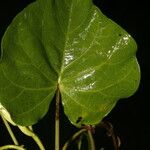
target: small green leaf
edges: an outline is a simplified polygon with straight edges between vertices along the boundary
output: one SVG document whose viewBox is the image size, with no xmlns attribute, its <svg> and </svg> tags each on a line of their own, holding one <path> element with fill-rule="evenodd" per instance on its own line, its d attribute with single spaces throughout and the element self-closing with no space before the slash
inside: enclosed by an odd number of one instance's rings
<svg viewBox="0 0 150 150">
<path fill-rule="evenodd" d="M 80 127 L 82 124 L 91 125 L 96 124 L 112 110 L 118 100 L 122 98 L 126 98 L 130 96 L 136 91 L 139 84 L 140 77 L 139 68 L 135 55 L 137 47 L 135 42 L 129 34 L 118 25 L 104 15 L 102 13 L 96 6 L 94 6 L 91 0 L 38 0 L 31 4 L 15 17 L 5 34 L 2 41 L 2 45 L 0 69 L 0 103 L 7 109 L 15 123 L 21 125 L 30 125 L 34 124 L 46 114 L 57 89 L 58 87 L 62 96 L 62 101 L 65 113 L 73 124 Z"/>
</svg>

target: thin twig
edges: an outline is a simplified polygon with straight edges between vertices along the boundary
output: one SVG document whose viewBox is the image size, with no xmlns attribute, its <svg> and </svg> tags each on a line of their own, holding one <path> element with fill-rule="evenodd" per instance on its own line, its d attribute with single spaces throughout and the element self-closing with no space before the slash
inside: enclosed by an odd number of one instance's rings
<svg viewBox="0 0 150 150">
<path fill-rule="evenodd" d="M 1 114 L 1 117 L 3 121 L 8 132 L 11 138 L 15 145 L 19 145 L 19 144 L 11 128 L 9 124 L 3 116 Z"/>
<path fill-rule="evenodd" d="M 63 150 L 67 150 L 68 147 L 72 141 L 73 141 L 78 137 L 84 132 L 88 130 L 86 129 L 82 129 L 80 130 L 73 135 L 64 145 L 62 149 Z"/>
<path fill-rule="evenodd" d="M 115 150 L 119 150 L 119 148 L 118 139 L 116 138 L 112 124 L 107 121 L 102 121 L 100 125 L 102 127 L 106 129 L 108 137 L 111 137 L 113 143 L 114 149 Z"/>
</svg>

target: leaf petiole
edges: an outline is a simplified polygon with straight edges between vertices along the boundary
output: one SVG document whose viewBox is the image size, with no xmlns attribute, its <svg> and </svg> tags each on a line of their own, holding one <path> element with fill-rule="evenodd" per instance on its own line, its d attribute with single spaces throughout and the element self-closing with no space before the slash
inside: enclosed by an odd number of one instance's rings
<svg viewBox="0 0 150 150">
<path fill-rule="evenodd" d="M 88 135 L 89 149 L 90 150 L 95 150 L 95 145 L 94 141 L 91 130 L 87 130 Z"/>
<path fill-rule="evenodd" d="M 68 140 L 64 145 L 62 149 L 63 150 L 67 150 L 68 147 L 71 142 L 73 141 L 84 132 L 88 130 L 86 129 L 82 129 L 80 130 L 74 134 L 71 138 L 71 139 Z"/>
<path fill-rule="evenodd" d="M 11 138 L 15 145 L 19 145 L 19 144 L 11 128 L 9 124 L 3 116 L 1 114 L 1 117 L 3 121 L 8 132 Z"/>
<path fill-rule="evenodd" d="M 25 150 L 23 147 L 15 145 L 4 145 L 6 146 L 1 146 L 0 149 L 1 150 L 13 149 L 20 150 Z"/>
<path fill-rule="evenodd" d="M 45 150 L 45 149 L 41 141 L 37 135 L 31 130 L 31 127 L 28 127 L 18 126 L 21 131 L 26 135 L 32 137 L 33 139 L 36 143 L 40 149 L 41 150 Z"/>
<path fill-rule="evenodd" d="M 60 93 L 59 88 L 57 88 L 56 97 L 56 102 L 55 117 L 55 150 L 59 150 L 60 148 L 60 113 L 59 115 L 60 111 Z"/>
</svg>

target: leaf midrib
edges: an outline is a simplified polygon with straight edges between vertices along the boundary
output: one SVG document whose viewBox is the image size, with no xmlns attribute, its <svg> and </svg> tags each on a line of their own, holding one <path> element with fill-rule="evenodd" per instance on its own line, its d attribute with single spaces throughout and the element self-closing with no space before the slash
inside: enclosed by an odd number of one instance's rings
<svg viewBox="0 0 150 150">
<path fill-rule="evenodd" d="M 62 58 L 60 71 L 58 79 L 58 84 L 60 84 L 61 80 L 61 75 L 63 71 L 64 67 L 64 63 L 65 53 L 68 41 L 69 41 L 69 33 L 71 21 L 71 18 L 73 6 L 73 2 L 72 1 L 70 9 L 69 14 L 68 22 L 67 31 L 65 35 L 65 44 L 64 45 Z"/>
</svg>

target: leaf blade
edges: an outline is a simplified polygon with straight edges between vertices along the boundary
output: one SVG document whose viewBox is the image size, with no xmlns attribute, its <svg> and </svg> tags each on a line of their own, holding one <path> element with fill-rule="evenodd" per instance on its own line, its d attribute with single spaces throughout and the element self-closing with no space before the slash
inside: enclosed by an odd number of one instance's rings
<svg viewBox="0 0 150 150">
<path fill-rule="evenodd" d="M 85 0 L 84 2 L 77 0 L 38 0 L 26 8 L 20 13 L 16 17 L 8 28 L 2 40 L 2 60 L 0 64 L 0 101 L 5 108 L 10 112 L 11 116 L 16 123 L 23 125 L 30 125 L 35 123 L 45 115 L 58 87 L 61 93 L 63 106 L 66 114 L 72 123 L 77 126 L 96 124 L 105 116 L 110 112 L 120 98 L 125 98 L 131 96 L 137 89 L 140 79 L 140 70 L 135 56 L 137 47 L 135 42 L 129 34 L 118 25 L 106 17 L 97 7 L 93 5 L 91 0 Z M 80 121 L 77 120 L 81 117 Z M 7 95 L 6 88 L 8 92 Z"/>
</svg>

